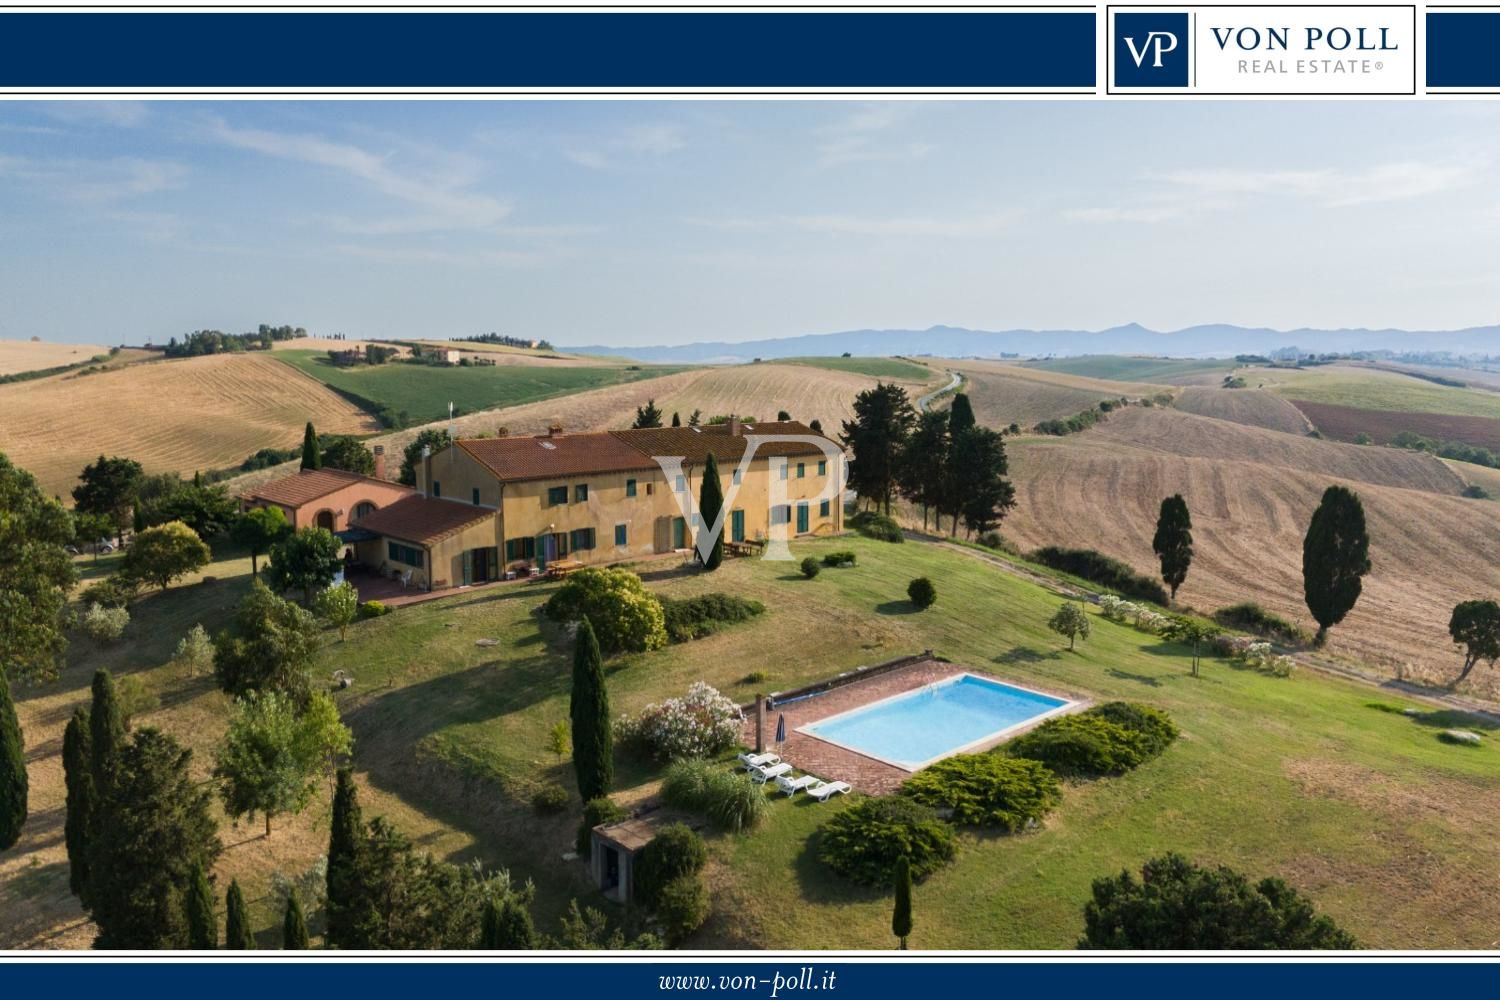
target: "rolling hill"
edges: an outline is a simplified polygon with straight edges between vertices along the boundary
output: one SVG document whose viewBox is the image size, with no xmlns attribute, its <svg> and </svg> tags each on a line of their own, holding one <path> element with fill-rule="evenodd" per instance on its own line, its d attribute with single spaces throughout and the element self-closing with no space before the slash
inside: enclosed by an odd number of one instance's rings
<svg viewBox="0 0 1500 1000">
<path fill-rule="evenodd" d="M 235 466 L 260 448 L 296 445 L 306 421 L 312 420 L 320 432 L 362 434 L 378 429 L 370 417 L 326 387 L 263 353 L 219 355 L 137 364 L 89 375 L 64 375 L 0 386 L 0 451 L 37 476 L 44 489 L 67 498 L 80 470 L 101 454 L 127 456 L 141 462 L 147 470 L 185 473 Z"/>
<path fill-rule="evenodd" d="M 1452 606 L 1460 600 L 1500 590 L 1500 564 L 1491 548 L 1474 541 L 1500 537 L 1500 505 L 1458 497 L 1464 482 L 1443 462 L 1422 454 L 1325 442 L 1163 409 L 1130 409 L 1087 432 L 1060 439 L 1023 438 L 1010 443 L 1011 467 L 1020 506 L 1005 522 L 1005 534 L 1025 548 L 1049 544 L 1093 547 L 1155 576 L 1151 539 L 1161 498 L 1181 492 L 1193 513 L 1196 556 L 1180 599 L 1202 612 L 1250 599 L 1307 625 L 1311 620 L 1302 602 L 1300 567 L 1302 536 L 1324 488 L 1336 482 L 1348 485 L 1362 496 L 1370 526 L 1373 568 L 1357 608 L 1332 634 L 1329 650 L 1433 680 L 1455 676 L 1458 664 L 1445 629 Z"/>
<path fill-rule="evenodd" d="M 0 376 L 9 375 L 83 363 L 97 356 L 107 354 L 108 348 L 99 345 L 53 343 L 24 340 L 0 340 Z"/>
<path fill-rule="evenodd" d="M 961 390 L 968 395 L 979 423 L 1002 429 L 1013 422 L 1027 428 L 1042 420 L 1068 417 L 1097 405 L 1101 400 L 1148 396 L 1167 390 L 1168 386 L 1129 382 L 1119 382 L 1057 373 L 1003 362 L 953 359 L 943 363 L 962 374 L 965 381 Z"/>
<path fill-rule="evenodd" d="M 1184 412 L 1287 433 L 1305 435 L 1312 429 L 1311 423 L 1295 405 L 1272 393 L 1256 388 L 1229 389 L 1209 387 L 1189 386 L 1179 392 L 1174 402 L 1176 408 Z"/>
</svg>

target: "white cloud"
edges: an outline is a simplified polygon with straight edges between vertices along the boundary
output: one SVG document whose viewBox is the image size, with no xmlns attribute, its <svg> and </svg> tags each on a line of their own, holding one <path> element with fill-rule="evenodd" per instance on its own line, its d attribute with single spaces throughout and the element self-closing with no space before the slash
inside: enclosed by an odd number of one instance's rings
<svg viewBox="0 0 1500 1000">
<path fill-rule="evenodd" d="M 151 194 L 179 186 L 188 173 L 188 168 L 175 162 L 128 157 L 119 157 L 103 160 L 90 160 L 69 158 L 37 159 L 0 154 L 0 177 L 35 186 L 40 192 L 58 200 L 85 203 L 113 202 Z"/>
<path fill-rule="evenodd" d="M 312 164 L 349 174 L 383 194 L 415 208 L 415 214 L 399 218 L 372 221 L 334 220 L 342 229 L 367 235 L 378 235 L 432 231 L 483 229 L 495 227 L 510 214 L 511 206 L 498 198 L 472 189 L 475 171 L 468 160 L 449 158 L 441 168 L 410 172 L 392 166 L 390 157 L 373 153 L 352 144 L 336 142 L 315 135 L 282 133 L 258 129 L 235 128 L 218 119 L 211 126 L 212 137 L 230 146 L 282 159 Z"/>
<path fill-rule="evenodd" d="M 834 213 L 775 216 L 759 219 L 737 217 L 717 218 L 691 217 L 685 220 L 690 224 L 732 232 L 778 231 L 790 228 L 817 234 L 917 238 L 967 238 L 991 236 L 1011 230 L 1020 218 L 1016 211 L 988 211 L 948 217 L 932 216 L 864 216 Z"/>
<path fill-rule="evenodd" d="M 629 159 L 667 156 L 688 146 L 686 132 L 682 126 L 671 123 L 648 123 L 628 126 L 608 135 L 586 139 L 572 138 L 565 141 L 563 156 L 571 162 L 592 170 L 610 169 Z"/>
<path fill-rule="evenodd" d="M 75 125 L 101 125 L 126 128 L 138 126 L 145 122 L 149 114 L 147 105 L 143 102 L 131 100 L 81 100 L 46 102 L 37 106 L 52 119 Z"/>
<path fill-rule="evenodd" d="M 915 105 L 898 102 L 859 106 L 838 121 L 815 130 L 817 137 L 815 165 L 826 168 L 856 163 L 896 159 L 916 159 L 926 156 L 933 147 L 928 143 L 891 137 L 889 133 L 913 117 Z"/>
</svg>

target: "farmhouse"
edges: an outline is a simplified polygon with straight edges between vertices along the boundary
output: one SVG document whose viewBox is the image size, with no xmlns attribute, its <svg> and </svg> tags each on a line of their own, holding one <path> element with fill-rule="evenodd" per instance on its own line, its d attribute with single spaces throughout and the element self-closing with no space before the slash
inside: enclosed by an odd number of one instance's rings
<svg viewBox="0 0 1500 1000">
<path fill-rule="evenodd" d="M 752 544 L 795 535 L 829 534 L 839 530 L 843 512 L 837 498 L 841 483 L 838 446 L 798 422 L 750 425 L 735 421 L 720 425 L 568 434 L 555 424 L 545 436 L 462 439 L 435 454 L 425 454 L 417 470 L 417 492 L 356 518 L 345 536 L 360 563 L 385 575 L 410 573 L 410 583 L 430 590 L 500 579 L 509 571 L 525 574 L 561 561 L 566 565 L 600 564 L 690 549 L 697 531 L 684 508 L 697 506 L 704 463 L 711 452 L 718 460 L 726 508 L 723 530 L 727 542 Z M 754 436 L 801 436 L 801 441 L 758 441 L 749 461 L 740 468 Z"/>
<path fill-rule="evenodd" d="M 277 505 L 282 509 L 293 528 L 316 526 L 337 532 L 348 528 L 351 523 L 377 510 L 412 496 L 414 491 L 383 479 L 384 456 L 382 447 L 376 446 L 376 476 L 369 477 L 337 469 L 303 470 L 294 475 L 263 484 L 240 495 L 241 510 Z"/>
</svg>

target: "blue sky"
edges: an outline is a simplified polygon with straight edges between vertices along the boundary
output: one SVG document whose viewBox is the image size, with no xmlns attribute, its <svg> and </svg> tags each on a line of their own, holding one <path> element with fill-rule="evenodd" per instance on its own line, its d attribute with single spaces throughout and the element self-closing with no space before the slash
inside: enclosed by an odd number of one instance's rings
<svg viewBox="0 0 1500 1000">
<path fill-rule="evenodd" d="M 868 327 L 1099 328 L 1135 321 L 1160 330 L 1211 321 L 1270 326 L 1462 327 L 1500 321 L 1500 105 L 1456 102 L 1094 102 L 11 102 L 0 105 L 0 337 L 131 344 L 207 327 L 240 331 L 265 321 L 354 336 L 460 336 L 492 330 L 568 343 L 636 344 L 749 339 Z"/>
</svg>

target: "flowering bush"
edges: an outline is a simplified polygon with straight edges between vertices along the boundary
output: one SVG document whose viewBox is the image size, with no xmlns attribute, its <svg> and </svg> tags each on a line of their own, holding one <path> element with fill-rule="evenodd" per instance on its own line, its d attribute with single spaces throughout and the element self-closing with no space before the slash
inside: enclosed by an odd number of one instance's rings
<svg viewBox="0 0 1500 1000">
<path fill-rule="evenodd" d="M 1266 669 L 1274 676 L 1283 678 L 1292 676 L 1295 665 L 1295 661 L 1293 657 L 1286 655 L 1275 656 Z"/>
<path fill-rule="evenodd" d="M 1138 629 L 1152 633 L 1159 633 L 1172 621 L 1168 616 L 1143 608 L 1138 608 L 1135 615 L 1135 625 Z"/>
<path fill-rule="evenodd" d="M 130 621 L 129 611 L 123 607 L 108 607 L 94 602 L 81 617 L 81 628 L 92 640 L 101 645 L 107 645 L 119 640 Z"/>
<path fill-rule="evenodd" d="M 1243 658 L 1247 664 L 1257 669 L 1264 669 L 1269 666 L 1274 657 L 1270 643 L 1263 641 L 1253 641 L 1244 649 Z"/>
<path fill-rule="evenodd" d="M 637 716 L 620 718 L 616 724 L 616 738 L 620 743 L 633 746 L 658 759 L 675 760 L 713 756 L 730 748 L 738 738 L 742 718 L 738 705 L 709 685 L 700 681 L 694 683 L 684 697 L 649 705 Z"/>
</svg>

